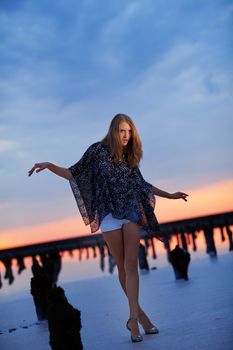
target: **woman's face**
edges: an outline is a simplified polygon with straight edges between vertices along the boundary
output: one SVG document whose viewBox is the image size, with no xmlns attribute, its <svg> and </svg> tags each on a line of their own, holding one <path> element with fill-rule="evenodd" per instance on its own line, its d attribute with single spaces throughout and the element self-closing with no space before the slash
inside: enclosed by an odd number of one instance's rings
<svg viewBox="0 0 233 350">
<path fill-rule="evenodd" d="M 131 137 L 132 131 L 132 130 L 129 124 L 128 123 L 123 121 L 124 122 L 120 122 L 119 127 L 119 134 L 122 146 L 127 146 L 128 143 Z"/>
</svg>

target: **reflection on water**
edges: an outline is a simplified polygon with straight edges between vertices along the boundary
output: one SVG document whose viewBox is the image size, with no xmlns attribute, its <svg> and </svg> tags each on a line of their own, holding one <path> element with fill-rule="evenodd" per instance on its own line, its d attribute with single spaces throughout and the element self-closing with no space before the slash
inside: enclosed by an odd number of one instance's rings
<svg viewBox="0 0 233 350">
<path fill-rule="evenodd" d="M 94 278 L 108 275 L 111 273 L 117 274 L 114 261 L 107 247 L 102 244 L 98 250 L 92 248 L 78 249 L 62 252 L 60 252 L 55 249 L 45 254 L 31 257 L 19 257 L 11 259 L 8 257 L 1 259 L 1 279 L 0 283 L 1 287 L 0 294 L 5 299 L 21 293 L 22 297 L 30 294 L 30 281 L 33 275 L 31 269 L 33 263 L 43 267 L 52 278 L 53 282 L 56 282 L 59 275 L 59 282 L 62 283 L 78 280 Z M 168 265 L 168 252 L 174 249 L 177 244 L 191 254 L 191 261 L 195 259 L 202 259 L 209 256 L 213 258 L 233 250 L 232 235 L 232 227 L 229 226 L 212 229 L 211 226 L 206 225 L 202 231 L 189 233 L 181 232 L 172 235 L 166 245 L 166 250 L 162 242 L 154 239 L 143 239 L 141 243 L 145 249 L 147 262 L 150 268 L 159 268 Z"/>
</svg>

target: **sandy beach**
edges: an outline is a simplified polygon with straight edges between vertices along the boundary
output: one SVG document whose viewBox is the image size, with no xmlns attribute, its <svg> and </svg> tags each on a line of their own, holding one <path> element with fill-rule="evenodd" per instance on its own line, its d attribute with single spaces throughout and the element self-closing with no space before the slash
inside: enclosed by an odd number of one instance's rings
<svg viewBox="0 0 233 350">
<path fill-rule="evenodd" d="M 216 350 L 231 350 L 233 345 L 233 334 L 232 330 L 233 318 L 233 280 L 232 276 L 233 254 L 228 253 L 215 259 L 206 258 L 192 261 L 189 270 L 189 281 L 175 281 L 173 272 L 170 266 L 159 268 L 141 276 L 140 297 L 142 305 L 154 321 L 160 330 L 159 335 L 144 335 L 143 343 L 131 344 L 130 335 L 125 326 L 127 318 L 127 305 L 126 300 L 119 287 L 116 275 L 76 282 L 60 284 L 65 290 L 67 298 L 72 305 L 81 310 L 82 326 L 81 336 L 85 350 L 103 350 L 111 348 L 111 350 L 140 348 L 147 350 L 157 349 L 162 350 L 174 349 L 181 350 L 207 349 Z M 0 350 L 18 350 L 49 350 L 49 336 L 46 320 L 38 323 L 32 297 L 0 303 L 1 324 L 0 329 Z"/>
</svg>

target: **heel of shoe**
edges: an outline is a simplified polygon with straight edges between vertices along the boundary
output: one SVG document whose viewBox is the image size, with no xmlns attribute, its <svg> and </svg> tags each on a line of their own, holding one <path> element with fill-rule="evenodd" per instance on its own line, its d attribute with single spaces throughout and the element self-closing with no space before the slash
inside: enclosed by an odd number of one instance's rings
<svg viewBox="0 0 233 350">
<path fill-rule="evenodd" d="M 152 334 L 150 335 L 154 334 L 158 334 L 159 332 L 158 328 L 154 326 L 150 328 L 146 330 L 145 329 L 145 334 L 149 335 Z"/>
<path fill-rule="evenodd" d="M 143 326 L 141 321 L 143 320 L 139 320 L 139 322 L 142 326 L 144 328 L 145 334 L 152 334 L 150 335 L 154 334 L 158 334 L 159 333 L 159 329 L 155 326 L 152 324 L 153 325 L 149 328 L 146 328 Z M 148 319 L 148 316 L 143 312 L 143 313 Z M 148 321 L 150 321 L 149 318 Z"/>
<path fill-rule="evenodd" d="M 141 342 L 143 339 L 141 335 L 135 336 L 131 335 L 131 340 L 133 343 L 137 342 Z"/>
<path fill-rule="evenodd" d="M 141 342 L 143 339 L 142 335 L 140 334 L 136 336 L 132 335 L 132 332 L 131 335 L 131 341 L 135 343 L 136 342 Z M 135 318 L 129 318 L 126 324 L 126 328 L 131 332 L 131 330 L 129 326 L 129 321 L 133 319 L 134 320 L 137 322 L 139 321 Z"/>
</svg>

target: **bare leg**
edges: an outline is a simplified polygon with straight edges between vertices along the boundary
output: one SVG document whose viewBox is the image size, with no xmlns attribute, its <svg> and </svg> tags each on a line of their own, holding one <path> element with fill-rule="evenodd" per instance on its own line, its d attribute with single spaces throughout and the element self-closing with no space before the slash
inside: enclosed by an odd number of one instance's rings
<svg viewBox="0 0 233 350">
<path fill-rule="evenodd" d="M 126 284 L 126 280 L 125 261 L 124 242 L 123 231 L 119 229 L 120 230 L 115 230 L 103 233 L 103 237 L 109 248 L 116 262 L 118 270 L 118 275 L 121 286 L 127 297 Z M 153 326 L 147 316 L 141 308 L 137 300 L 138 308 L 138 312 L 137 312 L 139 320 L 144 328 L 147 329 Z M 137 230 L 138 230 L 138 225 L 133 224 L 135 225 Z M 136 272 L 137 270 L 137 262 L 136 264 Z M 143 318 L 142 315 L 146 315 Z"/>
<path fill-rule="evenodd" d="M 138 305 L 138 319 L 145 331 L 146 330 L 150 329 L 155 326 L 153 324 L 150 320 L 148 316 L 141 307 L 139 303 Z M 118 268 L 118 277 L 122 288 L 126 295 L 127 296 L 125 283 L 126 277 L 125 270 L 123 269 L 121 270 Z M 116 266 L 118 267 L 118 265 Z"/>
<path fill-rule="evenodd" d="M 140 227 L 136 224 L 132 222 L 124 225 L 123 228 L 124 252 L 124 266 L 126 275 L 125 284 L 128 299 L 129 303 L 130 313 L 130 317 L 137 318 L 138 316 L 138 308 L 139 286 L 138 263 L 138 253 L 140 238 Z"/>
<path fill-rule="evenodd" d="M 127 264 L 125 260 L 124 235 L 123 230 L 112 230 L 114 231 L 104 232 L 103 236 L 111 252 L 115 259 L 118 268 L 119 278 L 121 285 L 128 299 L 130 312 L 130 317 L 134 317 L 137 318 L 138 310 L 138 286 L 137 263 L 137 257 L 136 259 L 136 265 L 135 262 L 135 258 L 133 259 L 134 265 L 133 263 L 134 274 L 130 273 L 130 277 L 128 279 L 128 291 L 127 288 L 127 273 L 130 269 L 130 260 L 128 257 Z M 131 320 L 129 325 L 132 335 L 136 336 L 139 335 L 139 330 L 137 322 Z M 134 252 L 134 256 L 138 257 L 137 256 L 137 246 L 139 246 L 139 240 L 140 238 L 139 231 L 137 228 L 137 237 L 131 235 L 133 243 L 135 247 L 136 252 Z M 133 286 L 132 284 L 131 279 L 133 274 Z M 130 250 L 127 250 L 127 258 Z M 128 239 L 127 241 L 128 245 L 130 243 Z"/>
</svg>

